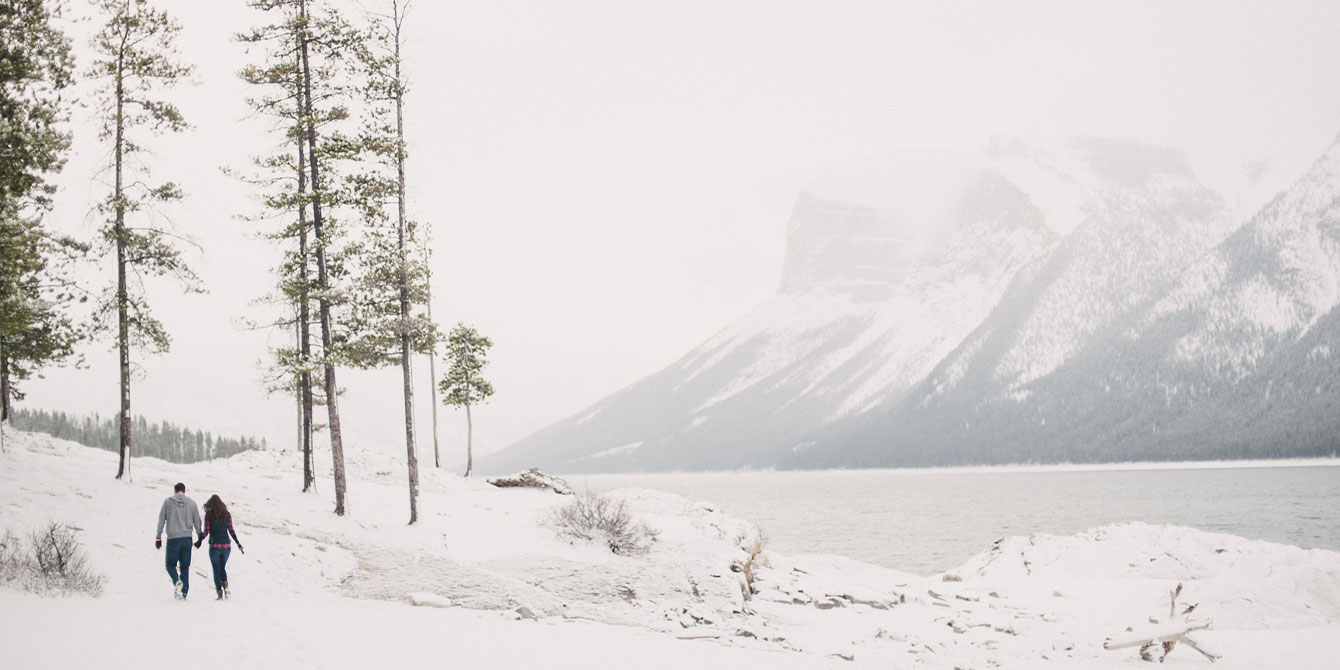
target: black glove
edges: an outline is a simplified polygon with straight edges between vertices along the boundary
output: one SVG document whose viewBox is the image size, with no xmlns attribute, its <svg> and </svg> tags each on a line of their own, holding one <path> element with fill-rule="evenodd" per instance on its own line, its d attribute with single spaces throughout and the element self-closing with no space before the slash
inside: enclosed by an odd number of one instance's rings
<svg viewBox="0 0 1340 670">
<path fill-rule="evenodd" d="M 204 538 L 202 537 L 194 543 L 195 548 L 199 549 L 201 546 Z"/>
<path fill-rule="evenodd" d="M 155 548 L 160 550 L 162 546 L 162 542 L 161 538 L 156 538 L 155 541 Z"/>
<path fill-rule="evenodd" d="M 241 553 L 245 554 L 245 552 L 241 543 L 239 541 L 238 544 L 238 548 Z"/>
</svg>

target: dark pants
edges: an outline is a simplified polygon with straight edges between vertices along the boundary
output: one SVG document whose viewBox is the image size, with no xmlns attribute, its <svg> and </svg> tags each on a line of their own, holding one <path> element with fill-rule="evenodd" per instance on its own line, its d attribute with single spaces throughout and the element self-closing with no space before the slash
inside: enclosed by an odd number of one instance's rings
<svg viewBox="0 0 1340 670">
<path fill-rule="evenodd" d="M 184 596 L 189 591 L 189 569 L 191 562 L 191 555 L 192 543 L 190 537 L 172 538 L 167 540 L 165 548 L 165 559 L 167 571 L 174 583 L 179 579 L 182 583 L 182 592 Z M 177 570 L 180 565 L 180 572 Z"/>
<path fill-rule="evenodd" d="M 216 589 L 221 589 L 228 580 L 226 572 L 226 564 L 231 551 L 230 547 L 220 548 L 211 547 L 209 550 L 209 556 L 213 571 L 214 584 Z"/>
</svg>

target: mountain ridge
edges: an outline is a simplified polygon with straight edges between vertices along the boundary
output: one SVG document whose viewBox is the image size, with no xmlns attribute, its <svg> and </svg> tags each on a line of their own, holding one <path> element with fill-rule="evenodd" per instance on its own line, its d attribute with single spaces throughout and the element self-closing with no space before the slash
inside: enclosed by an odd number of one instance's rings
<svg viewBox="0 0 1340 670">
<path fill-rule="evenodd" d="M 1340 174 L 1340 144 L 1334 144 L 1299 181 L 1240 226 L 1217 193 L 1198 181 L 1177 150 L 1081 137 L 1050 153 L 1012 145 L 988 153 L 954 192 L 951 203 L 920 204 L 918 212 L 951 211 L 953 217 L 928 223 L 869 206 L 832 201 L 810 192 L 800 195 L 788 229 L 788 251 L 778 292 L 677 362 L 485 460 L 489 470 L 535 465 L 569 471 L 851 467 L 1149 458 L 1314 455 L 1337 446 L 1324 438 L 1326 421 L 1295 448 L 1278 444 L 1299 423 L 1295 410 L 1281 406 L 1264 415 L 1228 390 L 1208 399 L 1215 384 L 1242 382 L 1201 370 L 1168 352 L 1216 357 L 1257 335 L 1208 319 L 1225 311 L 1276 320 L 1286 329 L 1306 310 L 1317 343 L 1300 355 L 1281 339 L 1261 340 L 1254 361 L 1297 373 L 1332 362 L 1340 342 L 1312 326 L 1339 321 L 1340 280 L 1325 268 L 1340 267 L 1336 182 Z M 1316 398 L 1303 398 L 1283 371 L 1264 382 L 1273 390 L 1277 376 L 1291 399 L 1321 413 L 1336 404 L 1332 387 L 1314 383 Z M 1256 416 L 1261 430 L 1238 431 L 1255 442 L 1227 439 L 1213 418 Z M 1269 280 L 1226 286 L 1226 270 Z M 1194 411 L 1174 408 L 1173 400 L 1198 397 Z M 1206 324 L 1195 337 L 1178 329 L 1194 321 Z M 1165 408 L 1151 400 L 1162 387 Z M 1055 183 L 1071 189 L 1057 197 Z M 1224 439 L 1222 450 L 1205 443 Z"/>
</svg>

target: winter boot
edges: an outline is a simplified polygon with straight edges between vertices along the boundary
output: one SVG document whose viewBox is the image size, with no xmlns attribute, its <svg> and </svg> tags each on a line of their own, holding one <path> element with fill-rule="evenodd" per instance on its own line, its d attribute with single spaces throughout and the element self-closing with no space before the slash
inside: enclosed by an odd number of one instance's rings
<svg viewBox="0 0 1340 670">
<path fill-rule="evenodd" d="M 222 583 L 221 595 L 224 600 L 230 598 L 230 595 L 228 583 L 226 581 Z"/>
<path fill-rule="evenodd" d="M 223 600 L 224 598 L 224 591 L 221 589 L 216 589 L 216 593 L 217 595 L 216 600 Z"/>
<path fill-rule="evenodd" d="M 179 579 L 175 581 L 174 588 L 174 598 L 178 600 L 184 600 L 185 596 L 183 592 L 183 584 Z"/>
</svg>

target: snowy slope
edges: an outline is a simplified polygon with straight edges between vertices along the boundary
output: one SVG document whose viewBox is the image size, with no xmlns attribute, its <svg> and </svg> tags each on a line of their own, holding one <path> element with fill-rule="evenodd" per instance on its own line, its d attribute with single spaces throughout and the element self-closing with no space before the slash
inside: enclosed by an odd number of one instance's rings
<svg viewBox="0 0 1340 670">
<path fill-rule="evenodd" d="M 778 294 L 673 365 L 485 461 L 483 467 L 506 471 L 534 465 L 565 471 L 710 469 L 746 467 L 818 467 L 958 462 L 959 456 L 927 454 L 929 447 L 886 446 L 914 441 L 911 435 L 877 419 L 910 405 L 929 402 L 957 409 L 1003 398 L 1027 398 L 1026 385 L 1050 375 L 1172 285 L 1181 271 L 1228 236 L 1234 221 L 1218 195 L 1199 183 L 1178 151 L 1110 140 L 1074 138 L 1052 146 L 1003 142 L 978 155 L 905 156 L 864 178 L 846 173 L 828 182 L 863 185 L 859 190 L 823 184 L 798 200 L 790 225 L 788 254 Z"/>
<path fill-rule="evenodd" d="M 1042 335 L 1017 316 L 1046 303 L 1033 297 L 1041 293 L 1025 288 L 1020 309 L 1005 301 L 1002 317 L 989 319 L 958 355 L 947 360 L 905 403 L 837 430 L 834 448 L 856 462 L 897 451 L 887 436 L 906 444 L 901 456 L 912 462 L 1168 459 L 1325 455 L 1340 447 L 1340 390 L 1334 382 L 1340 367 L 1330 353 L 1340 347 L 1340 223 L 1340 142 L 1329 149 L 1298 182 L 1215 247 L 1197 255 L 1197 242 L 1210 238 L 1150 234 L 1146 253 L 1165 253 L 1141 291 L 1131 286 L 1103 298 L 1090 291 L 1071 313 L 1093 313 L 1092 305 L 1123 306 L 1108 319 L 1081 319 L 1089 332 L 1056 342 L 1073 318 L 1051 318 Z M 1047 349 L 1072 352 L 1038 373 L 1006 365 L 1010 360 L 1047 361 Z M 1106 272 L 1101 264 L 1085 263 L 1088 283 Z M 1122 267 L 1134 267 L 1135 258 L 1124 258 Z M 1075 281 L 1060 286 L 1073 295 Z"/>
<path fill-rule="evenodd" d="M 1197 182 L 1178 153 L 1151 147 L 1087 140 L 1076 145 L 1098 169 L 1110 172 L 1106 190 L 1089 202 L 1079 226 L 1011 293 L 1010 300 L 991 316 L 957 354 L 945 360 L 950 369 L 985 366 L 980 386 L 1009 394 L 1057 369 L 1094 335 L 1129 315 L 1131 309 L 1161 292 L 1183 268 L 1223 239 L 1232 224 L 1218 196 Z M 937 392 L 950 392 L 963 378 L 950 375 L 935 378 Z M 995 356 L 983 351 L 996 349 L 991 339 L 1000 339 L 999 333 L 1008 333 L 1010 343 Z"/>
<path fill-rule="evenodd" d="M 1179 580 L 1217 626 L 1197 636 L 1225 658 L 1216 668 L 1321 667 L 1340 650 L 1340 555 L 1179 528 L 1126 524 L 1063 537 L 1003 538 L 948 577 L 919 577 L 834 556 L 784 556 L 764 551 L 751 566 L 752 588 L 731 565 L 747 560 L 757 529 L 701 503 L 651 491 L 617 492 L 660 536 L 647 556 L 616 557 L 600 546 L 568 544 L 542 525 L 544 512 L 567 498 L 546 491 L 501 489 L 434 471 L 425 474 L 419 525 L 404 526 L 403 481 L 394 462 L 361 457 L 350 465 L 350 517 L 334 518 L 326 495 L 297 494 L 299 477 L 293 456 L 266 452 L 190 466 L 137 459 L 132 483 L 112 480 L 114 455 L 39 435 L 6 431 L 7 452 L 0 456 L 0 526 L 21 532 L 53 520 L 70 524 L 107 582 L 103 597 L 45 598 L 0 585 L 0 637 L 7 667 L 139 668 L 175 657 L 192 666 L 349 668 L 433 666 L 627 668 L 1039 667 L 1116 668 L 1133 664 L 1134 652 L 1104 652 L 1100 641 L 1160 611 L 1159 599 Z M 229 568 L 234 598 L 221 603 L 209 600 L 207 560 L 196 552 L 191 598 L 175 602 L 150 533 L 159 503 L 178 479 L 197 500 L 216 490 L 230 502 L 247 554 L 234 553 Z M 1168 662 L 1205 664 L 1203 659 L 1182 652 Z"/>
<path fill-rule="evenodd" d="M 1157 302 L 1138 327 L 1136 337 L 1154 330 L 1164 321 L 1180 320 L 1184 325 L 1165 357 L 1168 363 L 1201 367 L 1208 374 L 1221 374 L 1236 382 L 1250 376 L 1273 350 L 1301 342 L 1340 302 L 1340 183 L 1340 139 L 1299 182 L 1268 205 L 1255 219 L 1210 255 L 1189 269 L 1169 294 Z M 1329 358 L 1325 350 L 1313 350 L 1308 355 Z"/>
</svg>

